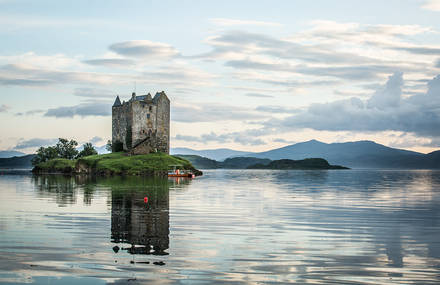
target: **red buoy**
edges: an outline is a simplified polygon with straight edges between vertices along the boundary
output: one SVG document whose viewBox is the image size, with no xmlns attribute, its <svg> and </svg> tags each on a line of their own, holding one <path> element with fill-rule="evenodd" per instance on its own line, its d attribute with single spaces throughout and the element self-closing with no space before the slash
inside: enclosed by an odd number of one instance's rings
<svg viewBox="0 0 440 285">
<path fill-rule="evenodd" d="M 144 197 L 144 203 L 148 203 L 148 197 Z"/>
</svg>

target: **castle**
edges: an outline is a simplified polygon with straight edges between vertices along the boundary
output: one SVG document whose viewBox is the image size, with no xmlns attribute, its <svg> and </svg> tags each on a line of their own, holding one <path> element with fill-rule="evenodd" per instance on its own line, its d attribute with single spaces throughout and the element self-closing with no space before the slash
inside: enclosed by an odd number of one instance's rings
<svg viewBox="0 0 440 285">
<path fill-rule="evenodd" d="M 132 154 L 145 154 L 153 152 L 158 152 L 169 153 L 170 110 L 170 101 L 164 91 L 156 93 L 154 99 L 149 92 L 147 95 L 136 96 L 133 92 L 131 99 L 127 102 L 121 102 L 118 95 L 112 107 L 112 152 L 122 151 L 126 151 Z"/>
</svg>

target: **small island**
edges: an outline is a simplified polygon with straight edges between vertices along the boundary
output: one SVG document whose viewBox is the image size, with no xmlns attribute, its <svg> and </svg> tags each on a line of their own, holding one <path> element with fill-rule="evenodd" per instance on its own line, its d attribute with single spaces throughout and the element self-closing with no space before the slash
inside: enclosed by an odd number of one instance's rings
<svg viewBox="0 0 440 285">
<path fill-rule="evenodd" d="M 189 170 L 197 176 L 202 175 L 202 172 L 194 168 L 190 162 L 184 159 L 163 153 L 153 153 L 141 155 L 131 155 L 121 152 L 107 154 L 93 155 L 82 157 L 76 159 L 56 158 L 37 164 L 33 169 L 33 173 L 38 174 L 82 174 L 106 176 L 117 175 L 131 175 L 154 176 L 166 176 L 169 169 L 170 165 L 178 165 L 180 169 Z"/>
<path fill-rule="evenodd" d="M 344 166 L 334 165 L 330 165 L 326 159 L 320 158 L 306 158 L 308 159 L 299 160 L 283 159 L 271 161 L 270 163 L 266 164 L 262 164 L 260 163 L 248 166 L 247 169 L 269 169 L 290 170 L 315 170 L 338 169 L 350 169 Z"/>
</svg>

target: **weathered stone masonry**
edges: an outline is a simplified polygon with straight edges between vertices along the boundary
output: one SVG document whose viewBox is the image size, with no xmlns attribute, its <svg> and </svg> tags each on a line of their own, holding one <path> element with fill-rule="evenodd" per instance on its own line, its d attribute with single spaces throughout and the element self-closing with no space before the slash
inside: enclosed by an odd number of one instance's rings
<svg viewBox="0 0 440 285">
<path fill-rule="evenodd" d="M 130 101 L 121 103 L 119 96 L 117 96 L 112 108 L 112 143 L 113 151 L 128 151 L 134 154 L 143 154 L 160 151 L 160 152 L 169 153 L 170 108 L 170 101 L 164 91 L 156 93 L 153 99 L 150 93 L 138 97 L 134 92 Z"/>
</svg>

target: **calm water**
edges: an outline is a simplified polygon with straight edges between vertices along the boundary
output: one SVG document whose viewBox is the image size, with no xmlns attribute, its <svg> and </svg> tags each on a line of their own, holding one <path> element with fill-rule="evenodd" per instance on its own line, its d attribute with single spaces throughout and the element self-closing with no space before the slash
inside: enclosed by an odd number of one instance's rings
<svg viewBox="0 0 440 285">
<path fill-rule="evenodd" d="M 393 171 L 371 170 L 323 171 L 280 171 L 216 170 L 205 172 L 204 176 L 191 181 L 185 180 L 126 178 L 91 179 L 56 176 L 0 175 L 0 283 L 77 284 L 131 283 L 196 284 L 216 283 L 239 284 L 271 283 L 368 284 L 440 284 L 440 171 Z M 148 197 L 148 203 L 144 203 L 144 197 Z"/>
</svg>

